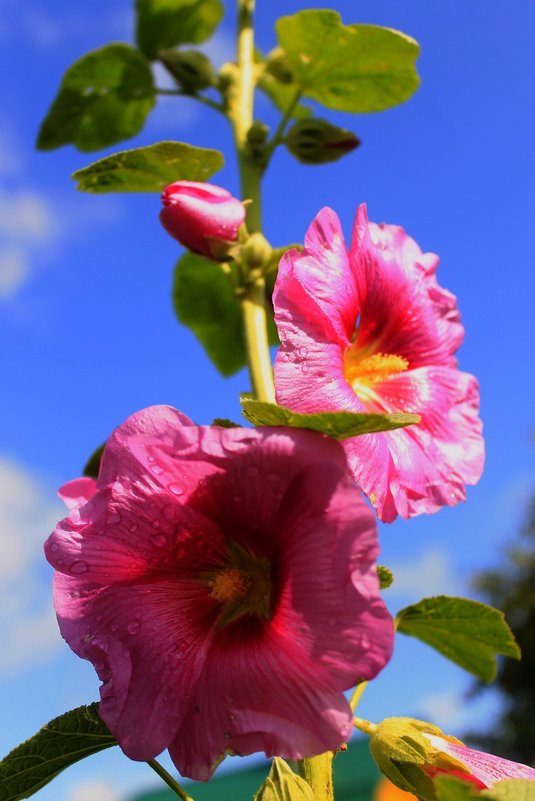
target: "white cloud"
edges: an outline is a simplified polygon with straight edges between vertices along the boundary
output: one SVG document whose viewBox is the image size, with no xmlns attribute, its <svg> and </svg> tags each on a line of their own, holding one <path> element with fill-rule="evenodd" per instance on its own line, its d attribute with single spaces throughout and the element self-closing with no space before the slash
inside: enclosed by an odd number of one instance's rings
<svg viewBox="0 0 535 801">
<path fill-rule="evenodd" d="M 58 232 L 58 228 L 51 204 L 45 196 L 31 189 L 24 188 L 10 193 L 4 192 L 0 194 L 0 235 L 13 240 L 19 240 L 27 242 L 48 243 L 54 240 Z"/>
<path fill-rule="evenodd" d="M 24 283 L 28 276 L 30 269 L 26 252 L 22 247 L 15 245 L 10 245 L 0 249 L 0 298 L 8 298 L 14 295 Z"/>
<path fill-rule="evenodd" d="M 110 784 L 106 782 L 94 780 L 89 780 L 73 787 L 69 796 L 69 801 L 97 801 L 120 801 L 120 796 L 116 789 Z"/>
<path fill-rule="evenodd" d="M 20 669 L 27 664 L 41 661 L 61 643 L 51 603 L 50 590 L 43 587 L 39 575 L 44 564 L 42 543 L 64 511 L 62 505 L 48 493 L 36 477 L 9 459 L 3 457 L 0 461 L 0 563 L 0 629 L 7 647 L 0 649 L 0 674 Z"/>
<path fill-rule="evenodd" d="M 427 695 L 420 701 L 418 713 L 424 720 L 428 720 L 446 731 L 451 730 L 458 730 L 464 727 L 470 718 L 466 696 L 461 692 L 447 690 Z"/>
<path fill-rule="evenodd" d="M 399 595 L 415 601 L 426 596 L 441 594 L 455 595 L 462 594 L 462 588 L 453 567 L 448 553 L 438 548 L 431 548 L 409 562 L 401 562 L 388 565 L 394 575 L 394 581 L 388 592 L 388 598 Z"/>
</svg>

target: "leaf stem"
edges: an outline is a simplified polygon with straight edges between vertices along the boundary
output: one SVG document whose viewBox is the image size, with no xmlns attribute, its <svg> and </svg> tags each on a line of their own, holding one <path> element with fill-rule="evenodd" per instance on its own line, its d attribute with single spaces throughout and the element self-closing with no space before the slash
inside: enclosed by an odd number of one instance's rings
<svg viewBox="0 0 535 801">
<path fill-rule="evenodd" d="M 193 801 L 193 800 L 167 771 L 154 759 L 147 762 L 147 763 L 182 801 Z"/>
<path fill-rule="evenodd" d="M 362 718 L 354 717 L 353 722 L 354 727 L 363 732 L 371 736 L 378 728 L 377 724 L 374 724 Z"/>
<path fill-rule="evenodd" d="M 285 129 L 293 114 L 295 108 L 301 97 L 302 91 L 298 88 L 294 96 L 280 120 L 279 124 L 270 141 L 266 146 L 264 153 L 264 170 L 268 165 L 270 160 L 277 146 L 282 143 Z"/>
<path fill-rule="evenodd" d="M 312 789 L 315 801 L 334 801 L 334 796 L 332 774 L 332 765 L 334 753 L 330 751 L 314 757 L 309 757 L 297 762 L 299 774 L 305 779 Z"/>
<path fill-rule="evenodd" d="M 225 114 L 225 108 L 223 104 L 202 95 L 189 93 L 176 89 L 156 88 L 155 92 L 159 95 L 169 96 L 169 95 L 189 98 L 200 102 L 221 113 Z"/>
</svg>

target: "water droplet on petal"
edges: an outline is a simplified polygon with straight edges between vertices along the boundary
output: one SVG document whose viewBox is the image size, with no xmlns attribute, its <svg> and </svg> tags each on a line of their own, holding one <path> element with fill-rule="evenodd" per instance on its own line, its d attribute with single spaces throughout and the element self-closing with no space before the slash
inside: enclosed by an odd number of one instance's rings
<svg viewBox="0 0 535 801">
<path fill-rule="evenodd" d="M 111 625 L 111 631 L 115 633 L 119 628 L 119 625 L 115 623 Z"/>
<path fill-rule="evenodd" d="M 163 534 L 158 534 L 154 536 L 153 535 L 152 540 L 153 544 L 157 547 L 160 548 L 166 545 L 167 539 L 165 535 Z"/>
<path fill-rule="evenodd" d="M 156 529 L 158 529 L 160 526 L 160 521 L 157 519 L 156 519 L 152 521 L 151 526 Z"/>
<path fill-rule="evenodd" d="M 367 649 L 370 647 L 371 643 L 370 638 L 365 634 L 361 636 L 360 645 L 363 649 Z"/>
<path fill-rule="evenodd" d="M 57 552 L 59 549 L 59 545 L 56 543 L 52 543 L 50 547 L 50 550 L 53 552 Z"/>
<path fill-rule="evenodd" d="M 88 566 L 86 562 L 81 560 L 72 563 L 69 569 L 71 573 L 78 574 L 82 574 L 88 571 Z"/>
<path fill-rule="evenodd" d="M 58 559 L 57 561 L 57 565 L 60 566 L 64 564 L 64 560 L 62 559 Z"/>
<path fill-rule="evenodd" d="M 299 353 L 302 357 L 306 357 L 308 354 L 308 348 L 304 347 L 300 347 L 302 348 L 299 348 Z"/>
<path fill-rule="evenodd" d="M 245 472 L 247 476 L 252 477 L 254 477 L 258 476 L 259 472 L 260 472 L 258 466 L 254 465 L 250 465 L 245 468 Z"/>
<path fill-rule="evenodd" d="M 174 495 L 179 496 L 184 494 L 184 487 L 180 485 L 177 483 L 172 483 L 168 485 L 168 488 Z"/>
<path fill-rule="evenodd" d="M 130 635 L 134 636 L 135 635 L 139 632 L 140 628 L 141 625 L 139 620 L 135 620 L 133 621 L 132 621 L 128 624 L 127 629 Z"/>
<path fill-rule="evenodd" d="M 164 469 L 159 465 L 156 464 L 151 467 L 151 471 L 156 475 L 161 475 L 164 471 Z"/>
<path fill-rule="evenodd" d="M 305 363 L 304 362 L 301 366 L 301 370 L 303 374 L 307 374 L 309 371 L 309 366 Z"/>
<path fill-rule="evenodd" d="M 121 521 L 121 516 L 118 511 L 111 511 L 108 515 L 108 516 L 106 521 L 109 526 L 118 525 Z"/>
<path fill-rule="evenodd" d="M 134 533 L 138 528 L 138 524 L 137 523 L 133 523 L 129 528 L 130 532 Z"/>
</svg>

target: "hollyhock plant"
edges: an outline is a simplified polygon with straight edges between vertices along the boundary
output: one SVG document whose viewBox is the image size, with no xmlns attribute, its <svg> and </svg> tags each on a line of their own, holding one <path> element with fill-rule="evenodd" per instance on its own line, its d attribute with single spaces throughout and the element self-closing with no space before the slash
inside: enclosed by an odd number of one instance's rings
<svg viewBox="0 0 535 801">
<path fill-rule="evenodd" d="M 54 581 L 55 605 L 62 635 L 78 655 L 92 662 L 102 682 L 100 714 L 129 758 L 149 761 L 166 747 L 181 774 L 207 780 L 225 753 L 248 754 L 257 751 L 297 759 L 337 748 L 351 734 L 352 714 L 343 692 L 360 681 L 374 677 L 389 659 L 393 638 L 393 622 L 380 597 L 375 563 L 377 548 L 375 517 L 349 479 L 344 451 L 336 441 L 305 430 L 198 427 L 172 407 L 155 406 L 133 415 L 113 433 L 104 450 L 98 480 L 78 479 L 61 489 L 72 510 L 48 539 L 44 552 L 56 571 Z"/>
<path fill-rule="evenodd" d="M 370 224 L 364 204 L 357 211 L 351 246 L 348 253 L 339 219 L 331 208 L 322 209 L 310 227 L 303 251 L 289 250 L 281 261 L 273 298 L 281 346 L 274 365 L 277 402 L 299 412 L 337 411 L 418 413 L 422 422 L 403 429 L 351 438 L 344 442 L 348 462 L 355 479 L 374 504 L 381 519 L 390 523 L 398 514 L 405 518 L 459 502 L 466 498 L 465 485 L 476 483 L 482 472 L 484 458 L 477 379 L 458 370 L 454 354 L 464 336 L 455 297 L 438 285 L 435 275 L 439 257 L 423 251 L 399 226 Z"/>
<path fill-rule="evenodd" d="M 241 201 L 234 197 L 224 188 L 208 183 L 188 181 L 178 181 L 164 188 L 161 198 L 164 206 L 160 214 L 160 220 L 165 229 L 184 246 L 193 252 L 210 257 L 215 257 L 214 241 L 233 242 L 237 240 L 238 230 L 245 218 L 245 208 Z"/>
</svg>

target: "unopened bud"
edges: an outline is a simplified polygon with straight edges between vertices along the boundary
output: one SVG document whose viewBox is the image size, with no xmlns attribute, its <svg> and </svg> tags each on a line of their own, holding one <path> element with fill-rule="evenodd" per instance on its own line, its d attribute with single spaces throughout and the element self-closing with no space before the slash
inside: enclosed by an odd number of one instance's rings
<svg viewBox="0 0 535 801">
<path fill-rule="evenodd" d="M 243 246 L 242 251 L 242 256 L 245 263 L 252 269 L 263 267 L 270 259 L 273 251 L 270 245 L 264 236 L 259 232 L 252 233 Z"/>
<path fill-rule="evenodd" d="M 245 219 L 245 208 L 241 201 L 231 195 L 226 189 L 212 184 L 188 181 L 178 181 L 165 188 L 161 197 L 164 207 L 160 214 L 160 220 L 167 231 L 183 245 L 192 251 L 211 258 L 220 258 L 221 249 L 216 247 L 220 243 L 232 243 L 237 241 L 239 228 Z"/>
<path fill-rule="evenodd" d="M 213 85 L 215 76 L 211 62 L 204 54 L 193 50 L 179 50 L 167 49 L 158 51 L 158 57 L 182 89 L 189 94 L 201 91 Z"/>
<path fill-rule="evenodd" d="M 351 131 L 335 126 L 324 120 L 318 119 L 297 121 L 288 132 L 285 139 L 285 143 L 288 149 L 299 161 L 309 164 L 320 164 L 335 161 L 359 146 L 360 141 Z"/>
<path fill-rule="evenodd" d="M 280 83 L 288 84 L 292 82 L 293 78 L 293 75 L 290 63 L 286 54 L 282 48 L 277 47 L 269 53 L 266 61 L 265 68 L 268 73 Z"/>
</svg>

